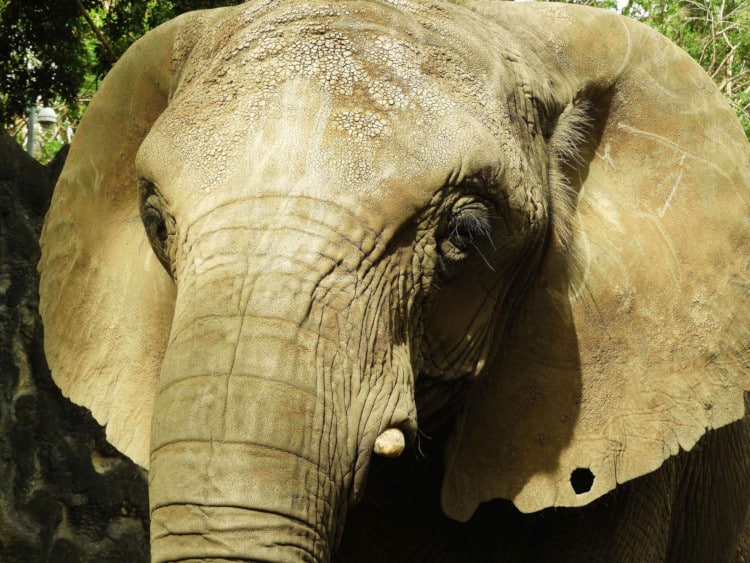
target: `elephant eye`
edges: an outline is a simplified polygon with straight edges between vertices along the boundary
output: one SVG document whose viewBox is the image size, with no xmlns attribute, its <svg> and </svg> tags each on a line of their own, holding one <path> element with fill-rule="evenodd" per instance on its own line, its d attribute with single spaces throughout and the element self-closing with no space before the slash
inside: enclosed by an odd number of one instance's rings
<svg viewBox="0 0 750 563">
<path fill-rule="evenodd" d="M 142 219 L 145 227 L 150 239 L 154 240 L 160 246 L 166 244 L 167 240 L 167 231 L 166 222 L 161 214 L 155 207 L 147 202 L 142 212 Z"/>
<path fill-rule="evenodd" d="M 169 236 L 173 226 L 173 221 L 168 221 L 168 217 L 164 211 L 165 203 L 159 194 L 157 194 L 152 184 L 144 181 L 141 186 L 141 193 L 142 195 L 140 212 L 142 221 L 150 243 L 157 257 L 167 271 L 172 275 L 169 247 Z"/>
<path fill-rule="evenodd" d="M 474 254 L 479 256 L 489 268 L 493 269 L 487 252 L 494 249 L 492 226 L 490 219 L 489 211 L 486 206 L 478 202 L 473 202 L 459 208 L 453 215 L 439 244 L 440 254 L 449 275 L 461 263 Z"/>
</svg>

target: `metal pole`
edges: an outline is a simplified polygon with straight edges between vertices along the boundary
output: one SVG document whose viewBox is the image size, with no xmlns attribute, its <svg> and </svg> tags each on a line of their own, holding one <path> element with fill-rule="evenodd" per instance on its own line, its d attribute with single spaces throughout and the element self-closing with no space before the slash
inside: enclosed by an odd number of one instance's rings
<svg viewBox="0 0 750 563">
<path fill-rule="evenodd" d="M 34 156 L 34 142 L 35 120 L 35 104 L 32 102 L 29 107 L 28 121 L 27 128 L 27 151 L 29 155 Z"/>
</svg>

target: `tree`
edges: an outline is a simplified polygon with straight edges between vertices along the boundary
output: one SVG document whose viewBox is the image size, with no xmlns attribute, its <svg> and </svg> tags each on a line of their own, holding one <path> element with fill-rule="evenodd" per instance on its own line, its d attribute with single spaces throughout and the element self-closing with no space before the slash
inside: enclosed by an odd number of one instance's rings
<svg viewBox="0 0 750 563">
<path fill-rule="evenodd" d="M 0 0 L 0 120 L 7 126 L 20 116 L 25 115 L 30 104 L 38 99 L 45 105 L 57 101 L 65 105 L 74 117 L 78 115 L 103 76 L 130 44 L 150 29 L 179 14 L 189 10 L 237 4 L 240 0 L 16 0 Z"/>
<path fill-rule="evenodd" d="M 74 105 L 88 69 L 94 66 L 93 54 L 89 50 L 84 31 L 78 20 L 79 15 L 74 2 L 24 2 L 20 0 L 0 0 L 0 27 L 3 31 L 0 35 L 0 99 L 3 124 L 8 124 L 14 116 L 23 115 L 31 102 L 39 95 L 45 103 L 56 97 Z"/>
</svg>

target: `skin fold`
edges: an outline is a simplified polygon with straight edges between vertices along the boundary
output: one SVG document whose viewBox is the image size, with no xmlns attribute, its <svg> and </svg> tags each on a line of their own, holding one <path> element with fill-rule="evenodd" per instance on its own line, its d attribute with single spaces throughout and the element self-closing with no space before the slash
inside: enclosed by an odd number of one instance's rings
<svg viewBox="0 0 750 563">
<path fill-rule="evenodd" d="M 750 505 L 750 435 L 743 415 L 750 339 L 744 320 L 748 311 L 748 145 L 730 110 L 709 80 L 686 55 L 639 24 L 605 12 L 576 6 L 384 1 L 327 3 L 278 0 L 187 14 L 149 33 L 132 47 L 106 79 L 80 127 L 54 197 L 42 240 L 41 307 L 52 374 L 67 396 L 91 409 L 117 447 L 149 470 L 152 561 L 223 560 L 302 561 L 730 561 Z"/>
</svg>

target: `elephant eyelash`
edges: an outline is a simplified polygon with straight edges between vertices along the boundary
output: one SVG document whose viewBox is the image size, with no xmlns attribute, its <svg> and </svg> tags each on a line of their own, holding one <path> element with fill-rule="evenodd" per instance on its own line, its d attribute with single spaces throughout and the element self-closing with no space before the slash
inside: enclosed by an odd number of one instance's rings
<svg viewBox="0 0 750 563">
<path fill-rule="evenodd" d="M 170 234 L 174 226 L 174 220 L 164 212 L 165 202 L 154 186 L 149 182 L 142 180 L 140 185 L 141 195 L 141 207 L 140 212 L 142 223 L 154 253 L 170 276 L 174 278 L 170 257 L 169 242 Z"/>
<path fill-rule="evenodd" d="M 450 247 L 442 245 L 444 257 L 452 262 L 462 261 L 473 249 L 492 272 L 496 271 L 481 249 L 479 245 L 487 239 L 493 250 L 496 249 L 492 235 L 492 227 L 489 215 L 464 212 L 457 215 L 445 240 L 450 243 Z"/>
<path fill-rule="evenodd" d="M 491 242 L 491 226 L 488 217 L 482 215 L 466 214 L 460 214 L 457 218 L 454 224 L 451 236 L 455 236 L 468 239 L 471 243 L 475 243 L 476 239 L 483 237 L 488 238 Z"/>
</svg>

